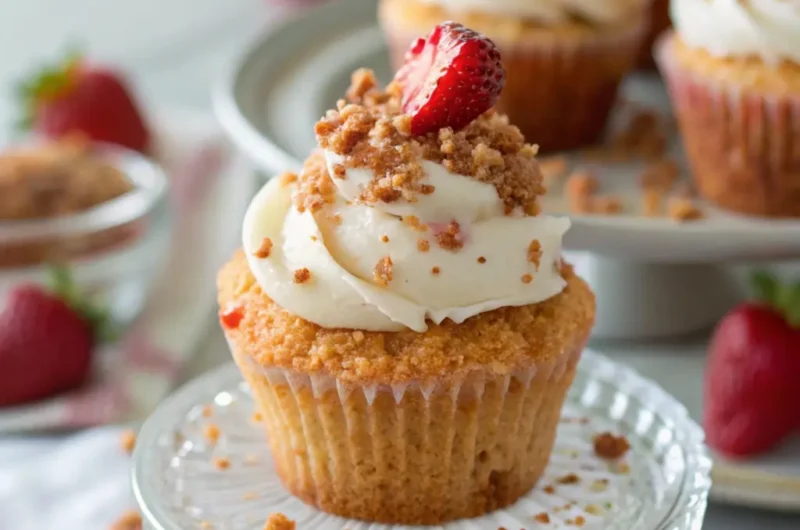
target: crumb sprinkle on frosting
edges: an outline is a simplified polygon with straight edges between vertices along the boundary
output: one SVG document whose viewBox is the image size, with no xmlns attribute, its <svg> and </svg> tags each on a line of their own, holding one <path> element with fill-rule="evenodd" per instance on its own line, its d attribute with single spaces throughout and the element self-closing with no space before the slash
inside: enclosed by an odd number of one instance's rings
<svg viewBox="0 0 800 530">
<path fill-rule="evenodd" d="M 401 105 L 401 89 L 395 82 L 381 90 L 372 71 L 363 69 L 353 74 L 351 86 L 347 93 L 349 102 L 342 102 L 315 125 L 315 130 L 320 147 L 344 157 L 344 167 L 370 168 L 376 177 L 362 189 L 358 199 L 363 203 L 393 202 L 403 199 L 413 202 L 418 194 L 435 194 L 435 188 L 423 181 L 425 174 L 421 164 L 424 159 L 441 164 L 450 172 L 494 185 L 508 215 L 518 209 L 528 215 L 536 215 L 539 211 L 537 198 L 545 192 L 534 146 L 526 144 L 520 131 L 509 123 L 507 118 L 490 110 L 458 132 L 448 128 L 421 136 L 410 136 L 410 118 L 404 114 Z M 335 178 L 343 172 L 337 168 Z"/>
</svg>

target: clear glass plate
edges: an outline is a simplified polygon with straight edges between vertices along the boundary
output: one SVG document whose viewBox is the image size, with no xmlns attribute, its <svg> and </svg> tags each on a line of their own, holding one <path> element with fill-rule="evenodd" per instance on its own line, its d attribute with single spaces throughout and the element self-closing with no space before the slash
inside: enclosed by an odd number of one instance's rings
<svg viewBox="0 0 800 530">
<path fill-rule="evenodd" d="M 536 488 L 510 507 L 476 519 L 457 521 L 436 528 L 451 529 L 585 528 L 615 530 L 695 530 L 702 526 L 710 484 L 711 461 L 703 442 L 702 430 L 690 419 L 684 407 L 654 383 L 596 353 L 587 350 L 579 366 L 578 373 L 563 410 L 556 446 L 546 473 Z M 297 522 L 298 530 L 392 530 L 406 527 L 373 524 L 334 517 L 306 505 L 286 492 L 276 476 L 261 426 L 253 418 L 253 402 L 235 366 L 228 365 L 191 382 L 162 404 L 144 425 L 138 439 L 133 472 L 134 491 L 148 530 L 261 530 L 269 514 L 279 511 Z M 605 430 L 625 435 L 633 448 L 622 462 L 609 463 L 593 455 L 592 436 Z M 216 444 L 209 441 L 206 430 L 211 423 L 220 429 Z M 537 514 L 548 513 L 549 523 L 536 521 Z M 220 458 L 230 464 L 226 469 L 217 469 Z M 577 475 L 577 483 L 564 479 L 571 474 Z"/>
</svg>

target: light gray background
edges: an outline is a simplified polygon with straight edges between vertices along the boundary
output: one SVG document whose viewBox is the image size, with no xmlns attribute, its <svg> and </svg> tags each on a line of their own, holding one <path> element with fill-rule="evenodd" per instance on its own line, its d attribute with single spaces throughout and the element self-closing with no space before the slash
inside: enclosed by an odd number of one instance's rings
<svg viewBox="0 0 800 530">
<path fill-rule="evenodd" d="M 245 43 L 274 18 L 274 11 L 266 7 L 265 0 L 0 0 L 0 140 L 9 139 L 8 127 L 15 115 L 11 82 L 42 61 L 57 57 L 57 50 L 66 45 L 78 44 L 93 56 L 119 65 L 129 72 L 147 103 L 210 110 L 209 87 Z M 687 356 L 703 356 L 704 340 L 700 337 L 689 341 L 661 342 L 657 344 L 605 343 L 594 346 L 613 357 L 630 362 L 647 375 L 658 378 L 659 373 L 679 366 Z M 711 504 L 704 529 L 713 530 L 774 529 L 779 530 L 800 529 L 800 516 L 784 515 Z M 212 330 L 187 374 L 187 378 L 227 359 L 226 347 L 215 325 L 209 325 Z M 681 397 L 697 402 L 699 387 L 675 389 Z M 640 352 L 654 350 L 655 361 L 641 356 Z M 27 455 L 37 454 L 32 445 Z M 78 530 L 106 530 L 99 527 Z"/>
</svg>

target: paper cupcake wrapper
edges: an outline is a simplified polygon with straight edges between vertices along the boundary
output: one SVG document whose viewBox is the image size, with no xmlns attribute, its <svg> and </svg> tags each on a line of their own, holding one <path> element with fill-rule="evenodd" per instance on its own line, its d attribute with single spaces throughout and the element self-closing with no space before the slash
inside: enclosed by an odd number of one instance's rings
<svg viewBox="0 0 800 530">
<path fill-rule="evenodd" d="M 509 116 L 511 123 L 519 127 L 529 142 L 538 144 L 543 152 L 576 148 L 595 143 L 603 134 L 616 99 L 619 85 L 628 72 L 634 68 L 649 23 L 643 15 L 641 20 L 624 31 L 610 31 L 577 38 L 553 33 L 552 38 L 522 38 L 512 41 L 495 40 L 501 51 L 506 72 L 506 83 L 497 105 L 497 110 Z M 384 12 L 381 23 L 386 33 L 392 61 L 396 67 L 401 65 L 409 44 L 431 28 L 408 28 Z"/>
<path fill-rule="evenodd" d="M 265 368 L 239 352 L 232 343 L 232 351 L 262 413 L 277 472 L 286 488 L 298 498 L 324 511 L 350 518 L 389 523 L 412 524 L 435 524 L 454 519 L 477 516 L 515 502 L 535 485 L 547 465 L 553 445 L 562 405 L 573 378 L 581 349 L 564 353 L 559 359 L 499 376 L 477 371 L 452 384 L 408 383 L 389 385 L 350 385 L 324 374 L 309 375 L 282 368 Z"/>
<path fill-rule="evenodd" d="M 779 217 L 800 217 L 800 97 L 745 91 L 735 84 L 687 69 L 674 56 L 674 33 L 670 32 L 658 41 L 655 58 L 667 83 L 683 138 L 684 146 L 698 190 L 704 198 L 725 208 L 743 213 Z"/>
</svg>

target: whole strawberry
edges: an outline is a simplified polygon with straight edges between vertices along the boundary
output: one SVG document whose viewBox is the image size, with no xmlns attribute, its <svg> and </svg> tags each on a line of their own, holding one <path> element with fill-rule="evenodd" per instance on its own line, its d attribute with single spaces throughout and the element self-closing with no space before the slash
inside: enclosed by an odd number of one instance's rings
<svg viewBox="0 0 800 530">
<path fill-rule="evenodd" d="M 91 371 L 92 353 L 100 331 L 105 329 L 107 324 L 104 314 L 81 301 L 67 274 L 63 271 L 56 271 L 54 275 L 54 291 L 47 290 L 37 285 L 26 285 L 18 286 L 8 293 L 4 310 L 0 315 L 0 406 L 8 406 L 41 399 L 79 386 L 85 382 Z"/>
<path fill-rule="evenodd" d="M 20 89 L 25 111 L 23 125 L 48 138 L 60 138 L 66 135 L 79 133 L 94 141 L 111 143 L 145 153 L 150 146 L 151 140 L 149 131 L 131 91 L 118 73 L 105 68 L 91 65 L 79 58 L 71 58 L 60 65 L 45 69 L 32 79 L 24 83 Z"/>
<path fill-rule="evenodd" d="M 405 65 L 396 73 L 395 80 L 403 89 L 402 103 L 404 111 L 411 116 L 411 132 L 415 135 L 423 135 L 447 127 L 457 130 L 463 128 L 494 105 L 503 89 L 505 81 L 505 72 L 499 51 L 490 39 L 455 22 L 444 22 L 434 28 L 428 38 L 416 40 L 406 54 Z"/>
<path fill-rule="evenodd" d="M 757 301 L 744 303 L 732 310 L 719 324 L 713 335 L 705 378 L 704 424 L 709 445 L 722 454 L 732 458 L 741 458 L 768 451 L 800 427 L 800 284 L 783 286 L 772 276 L 760 272 L 753 279 L 759 295 Z"/>
</svg>

